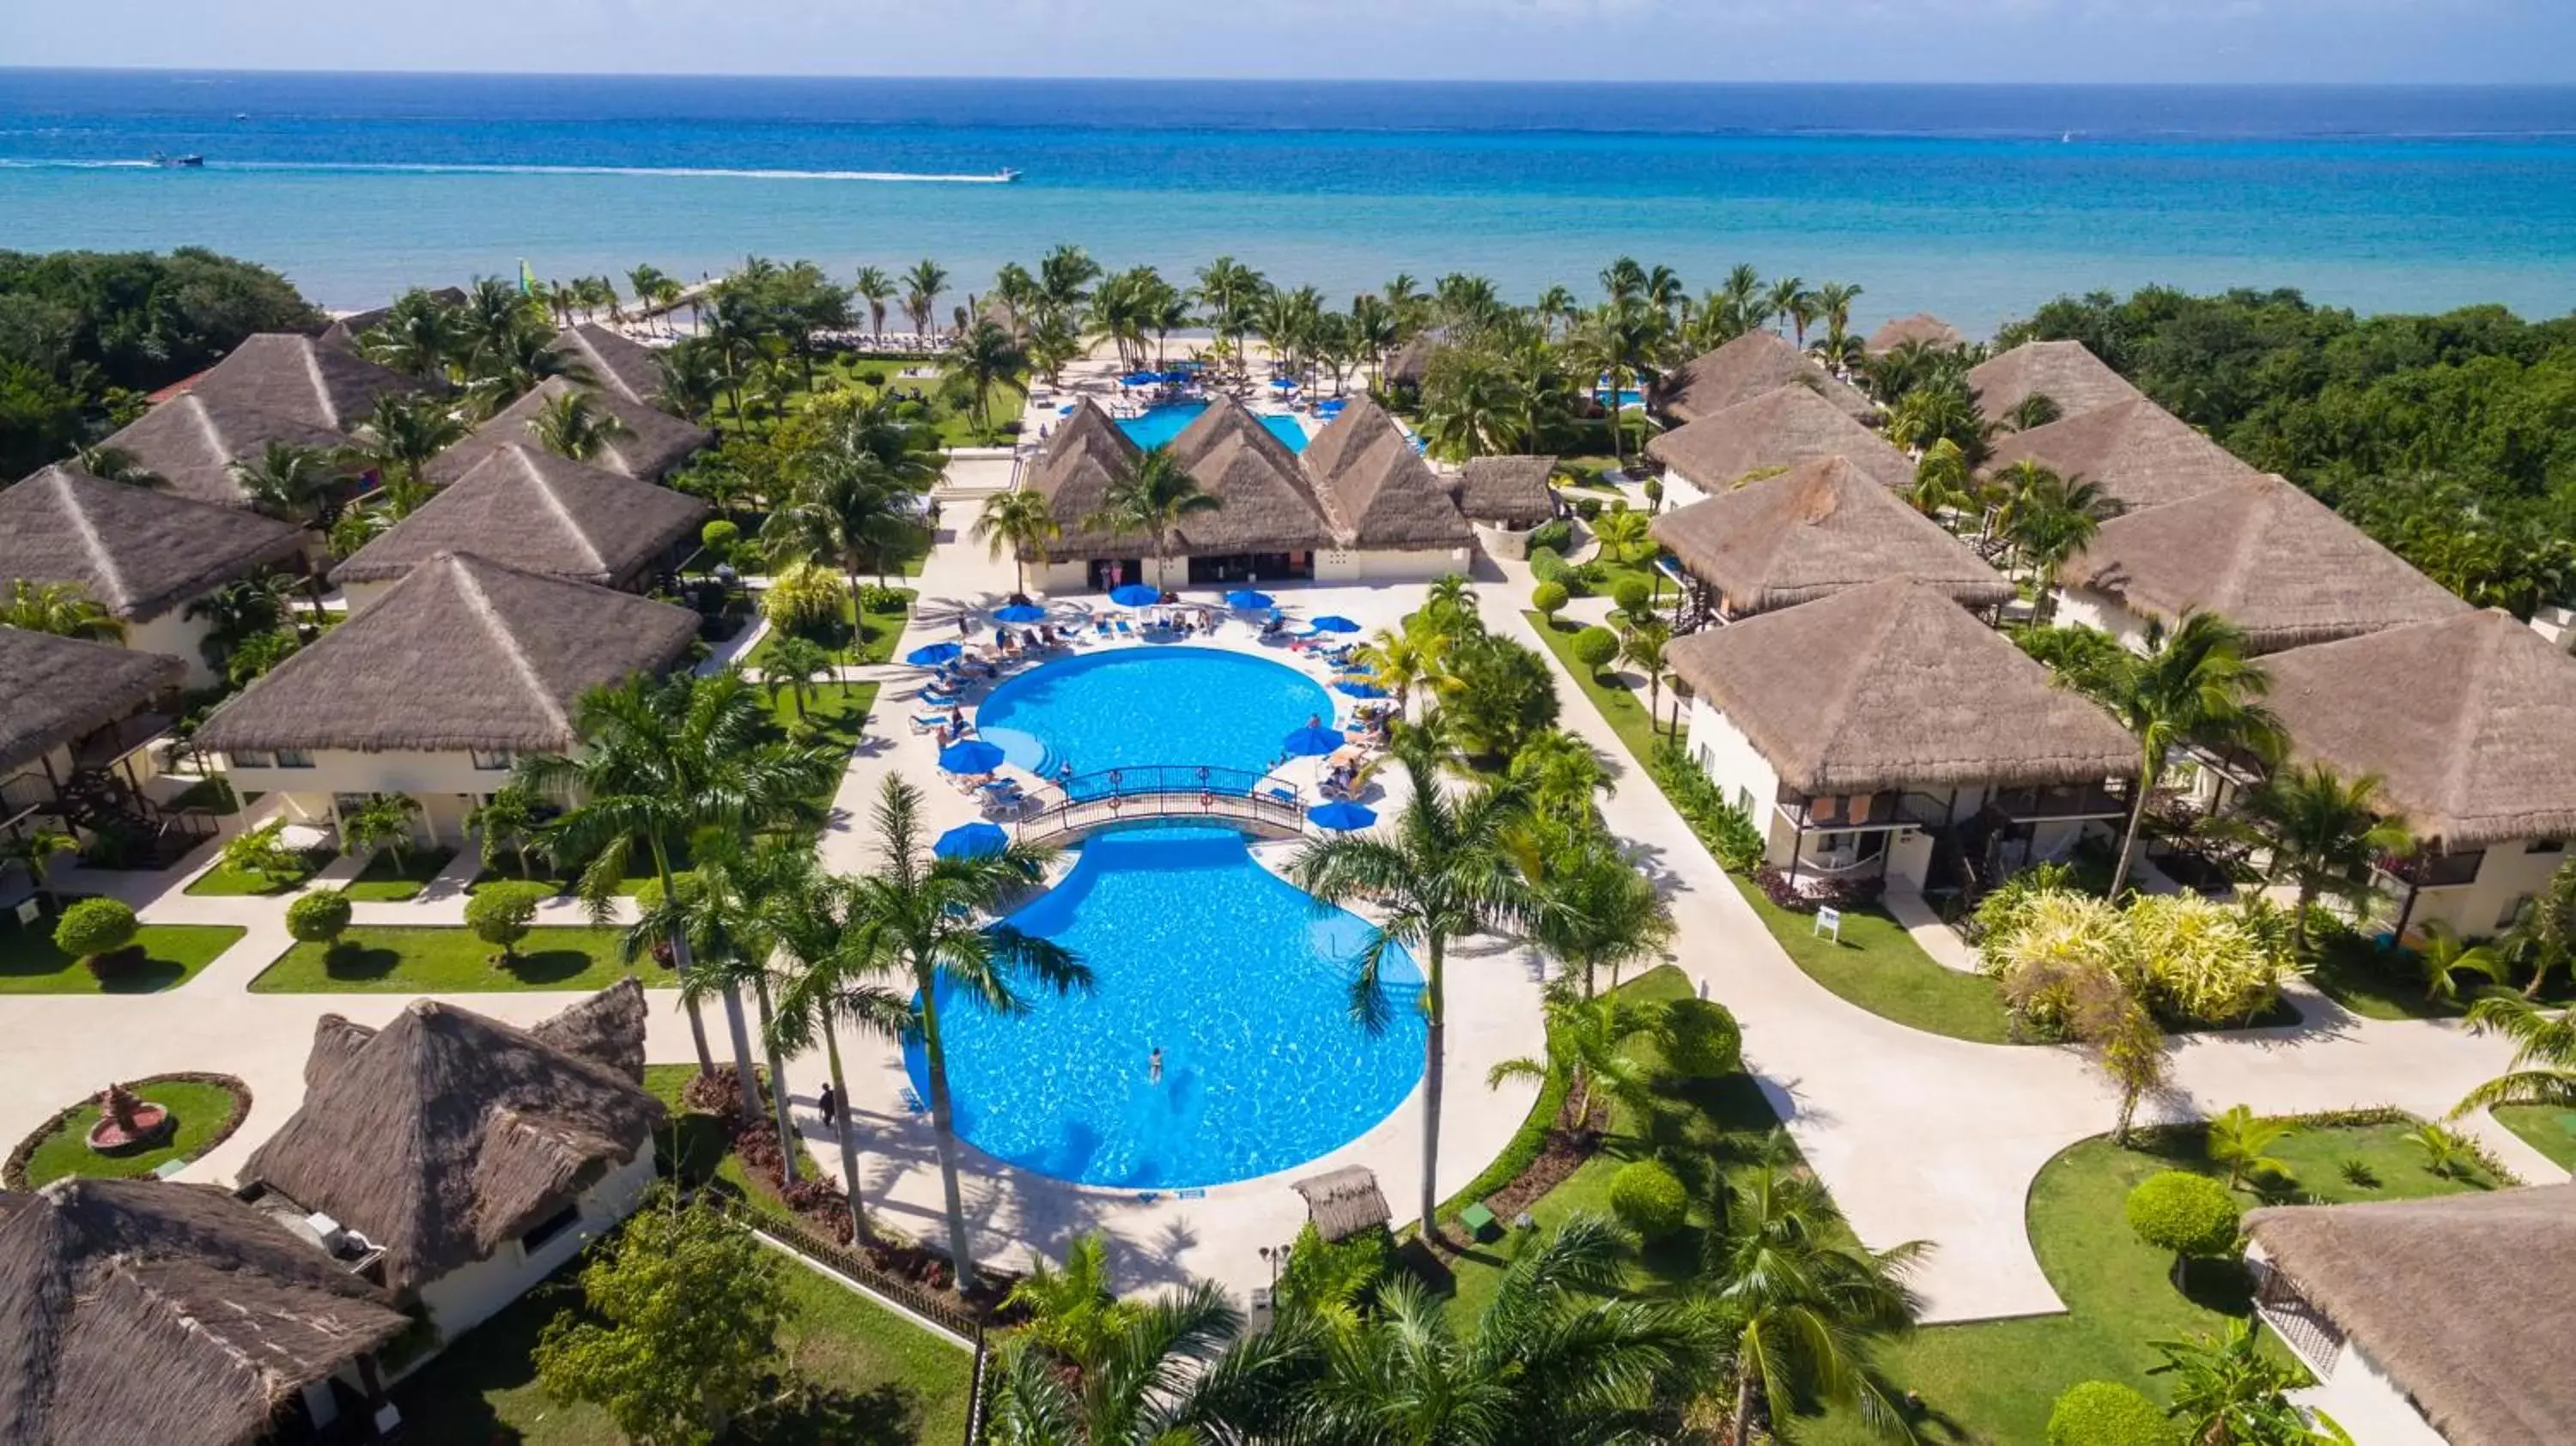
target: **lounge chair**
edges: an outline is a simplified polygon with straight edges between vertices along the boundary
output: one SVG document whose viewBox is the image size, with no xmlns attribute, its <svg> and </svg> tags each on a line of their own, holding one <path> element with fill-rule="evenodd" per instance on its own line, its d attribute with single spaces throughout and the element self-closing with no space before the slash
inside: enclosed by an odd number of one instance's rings
<svg viewBox="0 0 2576 1446">
<path fill-rule="evenodd" d="M 960 705 L 963 700 L 958 694 L 940 692 L 925 688 L 916 695 L 917 701 L 930 706 L 946 708 Z"/>
<path fill-rule="evenodd" d="M 1093 629 L 1095 635 L 1102 638 L 1110 637 L 1112 633 L 1112 625 L 1109 619 L 1103 618 L 1094 620 Z"/>
<path fill-rule="evenodd" d="M 1301 802 L 1300 796 L 1294 788 L 1286 786 L 1273 786 L 1263 791 L 1267 796 L 1276 800 L 1294 805 Z"/>
<path fill-rule="evenodd" d="M 1114 627 L 1116 633 L 1119 637 L 1133 639 L 1136 635 L 1135 631 L 1125 619 L 1115 620 Z"/>
<path fill-rule="evenodd" d="M 944 715 L 912 715 L 909 719 L 912 732 L 917 736 L 935 732 L 946 725 L 947 720 Z"/>
</svg>

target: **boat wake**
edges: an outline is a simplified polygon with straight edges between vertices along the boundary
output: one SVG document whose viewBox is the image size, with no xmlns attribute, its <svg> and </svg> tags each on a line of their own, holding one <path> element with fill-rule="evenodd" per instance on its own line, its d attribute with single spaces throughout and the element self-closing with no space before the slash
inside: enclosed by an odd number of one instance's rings
<svg viewBox="0 0 2576 1446">
<path fill-rule="evenodd" d="M 206 170 L 255 172 L 581 176 L 688 179 L 746 179 L 750 180 L 999 185 L 1018 179 L 1015 171 L 976 174 L 917 173 L 889 171 L 765 169 L 449 163 L 246 161 L 207 160 Z M 141 160 L 0 159 L 0 169 L 114 169 L 153 168 L 154 162 Z"/>
</svg>

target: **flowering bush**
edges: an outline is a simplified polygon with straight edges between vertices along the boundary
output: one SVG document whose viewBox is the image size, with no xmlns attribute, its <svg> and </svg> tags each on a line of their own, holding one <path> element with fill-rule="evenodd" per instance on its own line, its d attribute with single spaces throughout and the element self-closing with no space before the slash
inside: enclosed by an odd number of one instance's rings
<svg viewBox="0 0 2576 1446">
<path fill-rule="evenodd" d="M 808 634 L 831 628 L 841 621 L 843 604 L 850 595 L 842 577 L 828 565 L 801 561 L 777 572 L 761 600 L 762 614 L 779 633 Z"/>
</svg>

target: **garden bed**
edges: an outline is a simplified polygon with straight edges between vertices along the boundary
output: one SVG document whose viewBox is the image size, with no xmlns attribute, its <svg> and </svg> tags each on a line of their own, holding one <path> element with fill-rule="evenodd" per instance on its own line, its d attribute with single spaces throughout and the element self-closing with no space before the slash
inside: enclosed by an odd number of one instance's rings
<svg viewBox="0 0 2576 1446">
<path fill-rule="evenodd" d="M 104 981 L 52 943 L 53 916 L 47 914 L 35 926 L 22 926 L 12 920 L 0 921 L 0 994 L 52 993 L 73 994 L 131 994 L 159 992 L 185 984 L 246 933 L 236 926 L 183 925 L 142 925 L 127 958 Z"/>
<path fill-rule="evenodd" d="M 102 1106 L 93 1099 L 65 1107 L 17 1144 L 0 1170 L 0 1184 L 11 1190 L 32 1190 L 64 1177 L 134 1178 L 154 1175 L 171 1162 L 187 1163 L 203 1156 L 231 1137 L 247 1116 L 253 1099 L 247 1084 L 233 1076 L 208 1073 L 172 1073 L 123 1082 L 141 1102 L 166 1107 L 176 1124 L 168 1140 L 149 1148 L 104 1155 L 88 1147 L 87 1135 L 103 1116 Z"/>
<path fill-rule="evenodd" d="M 390 850 L 379 850 L 342 891 L 352 902 L 403 902 L 417 897 L 427 885 L 455 859 L 456 851 L 451 848 L 414 848 L 407 849 L 399 865 Z"/>
</svg>

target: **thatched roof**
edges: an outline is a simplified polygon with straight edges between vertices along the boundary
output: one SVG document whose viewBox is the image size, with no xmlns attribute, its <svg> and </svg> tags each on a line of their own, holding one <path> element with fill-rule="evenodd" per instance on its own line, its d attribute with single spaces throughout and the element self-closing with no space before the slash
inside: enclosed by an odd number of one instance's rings
<svg viewBox="0 0 2576 1446">
<path fill-rule="evenodd" d="M 1788 340 L 1768 331 L 1755 329 L 1666 373 L 1653 391 L 1658 409 L 1686 424 L 1739 405 L 1783 386 L 1798 385 L 1814 392 L 1846 416 L 1857 420 L 1872 417 L 1877 409 L 1863 393 L 1829 374 L 1823 366 Z"/>
<path fill-rule="evenodd" d="M 131 622 L 153 619 L 224 583 L 300 553 L 302 538 L 295 527 L 254 513 L 99 479 L 57 464 L 0 493 L 0 586 L 12 580 L 75 584 L 114 616 Z"/>
<path fill-rule="evenodd" d="M 1702 416 L 1687 425 L 1651 438 L 1646 451 L 1705 492 L 1725 490 L 1749 473 L 1829 456 L 1845 456 L 1884 486 L 1901 491 L 1912 487 L 1915 466 L 1901 451 L 1809 389 L 1790 384 L 1774 389 L 1738 405 Z"/>
<path fill-rule="evenodd" d="M 1391 1210 L 1372 1171 L 1363 1166 L 1349 1166 L 1297 1181 L 1290 1187 L 1306 1201 L 1310 1220 L 1324 1242 L 1337 1242 L 1370 1229 L 1386 1227 L 1391 1220 Z"/>
<path fill-rule="evenodd" d="M 2053 685 L 2046 669 L 1929 585 L 1898 577 L 1847 590 L 1810 603 L 1674 639 L 1666 653 L 1672 669 L 1735 724 L 1789 786 L 1811 796 L 1981 784 L 2005 786 L 2098 782 L 2134 765 L 2136 746 L 2126 731 L 2082 695 Z"/>
<path fill-rule="evenodd" d="M 162 490 L 204 502 L 247 509 L 251 500 L 232 473 L 232 463 L 257 460 L 271 442 L 302 448 L 333 450 L 348 444 L 345 434 L 319 424 L 259 411 L 240 404 L 191 392 L 158 405 L 101 444 L 119 451 L 164 480 Z"/>
<path fill-rule="evenodd" d="M 616 587 L 633 578 L 699 525 L 710 511 L 703 502 L 673 490 L 572 461 L 534 447 L 513 445 L 496 449 L 462 477 L 341 563 L 332 576 L 341 583 L 389 581 L 441 552 L 464 552 L 530 572 Z"/>
<path fill-rule="evenodd" d="M 1736 488 L 1658 516 L 1649 531 L 1691 574 L 1721 590 L 1731 614 L 1742 615 L 1791 606 L 1887 577 L 1910 576 L 1930 584 L 1965 606 L 1997 606 L 2012 599 L 2015 590 L 1974 552 L 1841 456 L 1802 463 L 1785 473 Z"/>
<path fill-rule="evenodd" d="M 2576 1326 L 2576 1185 L 2561 1184 L 2419 1199 L 2257 1209 L 2246 1216 L 2246 1232 L 2303 1298 L 2367 1351 L 2451 1446 L 2559 1446 L 2576 1422 L 2576 1374 L 2567 1370 L 2563 1347 Z"/>
<path fill-rule="evenodd" d="M 1052 431 L 1036 461 L 1027 469 L 1025 485 L 1047 498 L 1062 535 L 1048 544 L 1048 555 L 1062 560 L 1136 555 L 1138 540 L 1116 538 L 1084 528 L 1083 521 L 1101 508 L 1112 484 L 1126 475 L 1142 452 L 1094 401 L 1080 400 L 1073 415 Z"/>
<path fill-rule="evenodd" d="M 1439 549 L 1469 546 L 1474 535 L 1447 486 L 1434 473 L 1403 429 L 1372 397 L 1356 397 L 1312 439 L 1299 460 L 1343 547 L 1367 550 Z"/>
<path fill-rule="evenodd" d="M 1432 357 L 1447 344 L 1445 330 L 1438 328 L 1431 328 L 1418 333 L 1404 343 L 1387 362 L 1384 369 L 1384 379 L 1391 383 L 1418 386 L 1424 381 Z"/>
<path fill-rule="evenodd" d="M 559 330 L 554 341 L 559 350 L 589 371 L 598 389 L 648 407 L 661 408 L 665 381 L 659 352 L 609 327 L 587 322 Z"/>
<path fill-rule="evenodd" d="M 2000 438 L 1989 457 L 1986 473 L 1994 475 L 2022 460 L 2032 460 L 2064 477 L 2093 483 L 2122 508 L 2135 510 L 2183 500 L 2222 485 L 2262 475 L 2194 428 L 2142 397 L 2069 415 L 2047 425 Z"/>
<path fill-rule="evenodd" d="M 611 391 L 591 391 L 596 411 L 624 423 L 628 433 L 611 439 L 588 464 L 647 481 L 659 481 L 685 459 L 714 440 L 712 433 Z M 553 377 L 531 390 L 431 461 L 426 471 L 430 480 L 443 485 L 458 480 L 495 451 L 510 445 L 541 446 L 532 423 L 551 399 L 583 388 L 565 377 Z"/>
<path fill-rule="evenodd" d="M 222 705 L 200 728 L 195 741 L 210 750 L 326 749 L 368 751 L 566 751 L 578 742 L 569 717 L 582 694 L 640 672 L 658 672 L 680 657 L 697 632 L 697 616 L 687 609 L 585 584 L 529 573 L 464 554 L 445 554 L 417 565 L 385 594 Z"/>
<path fill-rule="evenodd" d="M 1172 440 L 1167 449 L 1203 491 L 1222 500 L 1220 508 L 1188 517 L 1179 528 L 1183 551 L 1210 555 L 1330 548 L 1333 537 L 1300 472 L 1297 457 L 1237 400 L 1220 396 Z M 1139 540 L 1128 539 L 1125 545 L 1134 550 Z"/>
<path fill-rule="evenodd" d="M 2386 796 L 2418 837 L 2463 850 L 2511 840 L 2576 836 L 2576 662 L 2526 625 L 2501 611 L 2479 611 L 2279 653 L 2264 660 L 2272 681 L 2267 701 L 2285 726 L 2295 758 L 2325 762 L 2347 777 L 2378 773 Z"/>
<path fill-rule="evenodd" d="M 1466 462 L 1457 481 L 1455 493 L 1457 508 L 1471 520 L 1515 528 L 1528 528 L 1555 517 L 1558 504 L 1549 483 L 1556 460 L 1550 456 L 1482 456 Z"/>
<path fill-rule="evenodd" d="M 1912 315 L 1889 320 L 1871 333 L 1864 343 L 1864 351 L 1871 355 L 1883 355 L 1911 343 L 1918 343 L 1938 349 L 1960 349 L 1968 343 L 1964 335 L 1944 320 L 1930 313 L 1917 313 Z"/>
<path fill-rule="evenodd" d="M 2108 520 L 2090 545 L 2061 569 L 2064 582 L 2112 594 L 2134 613 L 2171 622 L 2187 609 L 2220 613 L 2245 631 L 2252 650 L 2265 652 L 2459 615 L 2470 606 L 2375 542 L 2323 504 L 2280 477 L 2253 474 L 2192 497 Z"/>
<path fill-rule="evenodd" d="M 224 359 L 194 380 L 189 393 L 210 403 L 288 418 L 333 431 L 347 432 L 365 418 L 379 396 L 390 393 L 416 396 L 443 389 L 368 361 L 342 347 L 324 344 L 316 338 L 293 333 L 264 333 L 251 336 Z"/>
<path fill-rule="evenodd" d="M 394 308 L 390 305 L 337 317 L 321 334 L 320 339 L 327 344 L 354 349 L 359 337 L 390 319 Z M 463 288 L 451 285 L 426 291 L 428 299 L 441 308 L 451 308 L 464 305 L 470 299 Z"/>
<path fill-rule="evenodd" d="M 323 1041 L 331 1060 L 312 1077 L 303 1105 L 245 1163 L 242 1174 L 346 1225 L 385 1251 L 386 1285 L 399 1296 L 487 1256 L 566 1206 L 610 1171 L 631 1161 L 646 1147 L 665 1109 L 640 1083 L 644 1010 L 640 986 L 630 979 L 612 987 L 614 1032 L 594 1020 L 552 1020 L 530 1032 L 432 998 L 413 1001 L 387 1026 L 347 1049 L 357 1026 L 324 1016 Z M 555 1041 L 620 1032 L 613 1064 Z"/>
<path fill-rule="evenodd" d="M 410 1326 L 380 1290 L 260 1211 L 212 1187 L 153 1181 L 73 1178 L 28 1195 L 0 1193 L 0 1438 L 16 1446 L 94 1446 L 147 1441 L 159 1446 L 245 1446 L 267 1438 L 276 1413 L 300 1387 L 385 1344 Z"/>
<path fill-rule="evenodd" d="M 9 770 L 136 712 L 157 697 L 182 685 L 187 665 L 176 657 L 0 626 L 0 771 Z"/>
<path fill-rule="evenodd" d="M 644 1047 L 649 1016 L 642 984 L 631 976 L 543 1020 L 530 1032 L 552 1047 L 611 1070 L 627 1080 L 642 1081 L 645 1064 Z"/>
<path fill-rule="evenodd" d="M 2047 395 L 2057 405 L 2062 419 L 2101 407 L 2136 399 L 2143 393 L 2077 341 L 2031 341 L 2001 353 L 1967 372 L 1967 382 L 1986 421 L 1998 422 L 2033 393 Z"/>
</svg>

